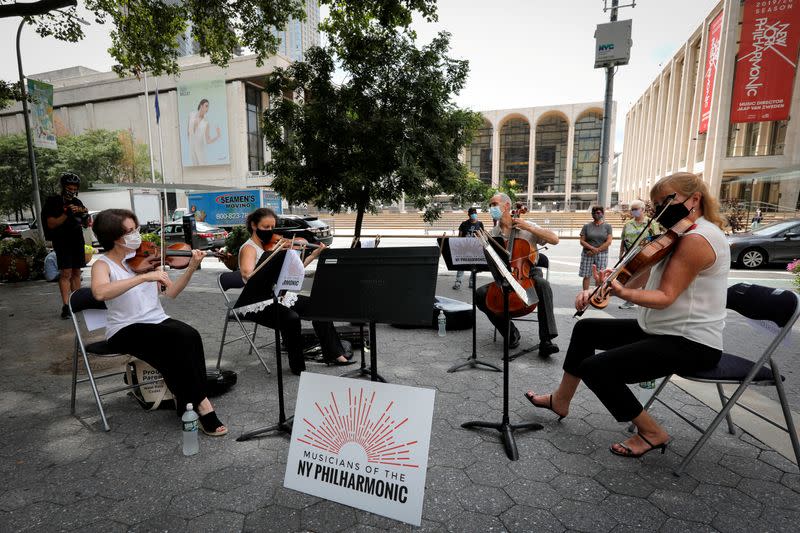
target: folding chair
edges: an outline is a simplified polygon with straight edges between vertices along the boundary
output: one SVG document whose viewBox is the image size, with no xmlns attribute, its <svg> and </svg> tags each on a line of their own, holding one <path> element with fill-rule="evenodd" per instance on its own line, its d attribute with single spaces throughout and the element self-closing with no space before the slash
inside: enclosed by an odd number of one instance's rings
<svg viewBox="0 0 800 533">
<path fill-rule="evenodd" d="M 537 257 L 537 261 L 536 266 L 538 268 L 544 269 L 545 280 L 549 281 L 549 275 L 550 271 L 549 264 L 549 260 L 547 256 L 541 253 L 539 253 Z M 524 322 L 538 322 L 538 318 L 515 318 L 511 321 Z M 497 338 L 497 330 L 495 327 L 493 334 L 493 342 L 496 342 Z M 517 357 L 510 357 L 511 361 L 512 360 Z M 528 351 L 533 351 L 535 347 L 531 349 Z"/>
<path fill-rule="evenodd" d="M 240 289 L 244 287 L 245 283 L 239 271 L 221 273 L 218 277 L 218 286 L 222 294 L 225 301 L 226 313 L 216 368 L 219 372 L 224 346 L 243 339 L 246 339 L 250 345 L 248 355 L 254 352 L 268 374 L 271 374 L 259 349 L 255 342 L 258 324 L 246 316 L 237 312 L 235 308 L 236 301 L 228 297 L 227 291 L 233 289 Z M 230 321 L 235 321 L 241 329 L 242 335 L 226 341 L 228 325 Z M 244 323 L 249 322 L 254 324 L 252 334 L 248 333 Z M 269 346 L 273 343 L 269 343 L 261 347 Z"/>
<path fill-rule="evenodd" d="M 84 287 L 75 291 L 70 295 L 69 304 L 73 326 L 75 331 L 75 343 L 72 366 L 72 385 L 71 390 L 70 413 L 75 414 L 76 394 L 77 384 L 86 382 L 90 383 L 97 407 L 101 417 L 105 431 L 110 430 L 101 400 L 101 396 L 123 391 L 139 388 L 142 384 L 134 384 L 106 389 L 99 391 L 97 384 L 98 380 L 116 376 L 124 375 L 125 371 L 117 371 L 99 375 L 95 375 L 89 361 L 89 355 L 100 357 L 116 357 L 124 355 L 111 349 L 105 340 L 87 343 L 84 339 L 78 317 L 82 315 L 87 333 L 105 327 L 106 304 L 93 298 L 90 288 Z M 83 359 L 87 377 L 79 380 L 77 376 L 79 351 Z M 92 317 L 86 315 L 95 312 Z M 161 381 L 162 378 L 153 381 Z"/>
<path fill-rule="evenodd" d="M 736 434 L 730 412 L 750 384 L 776 387 L 786 426 L 785 428 L 742 404 L 739 407 L 780 429 L 788 432 L 797 461 L 800 468 L 800 445 L 783 384 L 784 380 L 772 356 L 776 349 L 792 328 L 800 313 L 800 298 L 792 291 L 742 283 L 729 287 L 727 294 L 727 308 L 755 321 L 770 321 L 780 328 L 762 354 L 754 361 L 733 354 L 723 353 L 720 362 L 714 369 L 690 374 L 679 374 L 682 378 L 693 381 L 716 384 L 722 408 L 707 428 L 703 429 L 657 397 L 668 383 L 671 376 L 666 377 L 644 406 L 646 411 L 656 400 L 703 434 L 674 472 L 680 474 L 708 440 L 723 418 L 727 420 L 729 434 Z M 725 394 L 722 384 L 735 384 L 739 385 L 729 398 Z"/>
</svg>

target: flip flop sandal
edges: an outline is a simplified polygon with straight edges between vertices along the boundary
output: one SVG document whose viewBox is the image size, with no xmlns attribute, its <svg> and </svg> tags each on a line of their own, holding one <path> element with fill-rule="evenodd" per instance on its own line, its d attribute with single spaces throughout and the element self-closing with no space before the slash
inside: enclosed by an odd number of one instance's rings
<svg viewBox="0 0 800 533">
<path fill-rule="evenodd" d="M 534 403 L 533 395 L 529 395 L 527 392 L 523 394 L 527 400 L 536 408 L 545 409 L 549 410 L 558 416 L 558 422 L 565 418 L 566 415 L 562 416 L 555 412 L 552 407 L 552 394 L 548 396 L 548 405 L 542 405 Z"/>
</svg>

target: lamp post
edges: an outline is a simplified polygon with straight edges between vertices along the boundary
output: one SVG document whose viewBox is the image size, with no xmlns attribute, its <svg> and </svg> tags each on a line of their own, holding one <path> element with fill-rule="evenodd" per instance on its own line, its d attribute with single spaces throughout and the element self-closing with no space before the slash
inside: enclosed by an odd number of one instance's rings
<svg viewBox="0 0 800 533">
<path fill-rule="evenodd" d="M 43 226 L 45 222 L 41 217 L 41 202 L 39 194 L 39 187 L 37 171 L 31 131 L 27 100 L 27 94 L 21 59 L 20 46 L 20 37 L 23 26 L 26 21 L 25 17 L 20 22 L 16 36 L 16 49 L 20 88 L 22 97 L 23 117 L 25 126 L 29 166 L 31 171 L 33 191 L 33 200 L 34 216 L 37 222 L 37 231 L 42 242 L 45 240 Z"/>
</svg>

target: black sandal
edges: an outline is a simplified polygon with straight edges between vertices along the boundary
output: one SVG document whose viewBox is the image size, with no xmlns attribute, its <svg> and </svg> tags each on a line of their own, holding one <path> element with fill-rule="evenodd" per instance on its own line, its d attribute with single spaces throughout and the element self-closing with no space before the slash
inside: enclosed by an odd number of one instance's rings
<svg viewBox="0 0 800 533">
<path fill-rule="evenodd" d="M 533 395 L 529 395 L 527 391 L 524 395 L 528 400 L 534 407 L 544 409 L 548 409 L 559 417 L 558 422 L 565 418 L 566 415 L 560 415 L 553 410 L 552 403 L 552 393 L 548 397 L 548 405 L 542 405 L 534 403 Z"/>
<path fill-rule="evenodd" d="M 664 454 L 669 441 L 654 446 L 650 441 L 638 432 L 637 435 L 650 447 L 640 453 L 635 453 L 627 446 L 621 442 L 615 444 L 621 447 L 624 451 L 621 452 L 614 449 L 613 445 L 609 448 L 612 454 L 623 457 L 634 458 L 638 458 L 654 450 L 660 450 L 662 455 Z"/>
<path fill-rule="evenodd" d="M 200 428 L 206 435 L 213 436 L 222 436 L 227 434 L 228 430 L 219 419 L 213 410 L 203 415 L 199 415 Z M 210 430 L 205 428 L 213 428 Z"/>
</svg>

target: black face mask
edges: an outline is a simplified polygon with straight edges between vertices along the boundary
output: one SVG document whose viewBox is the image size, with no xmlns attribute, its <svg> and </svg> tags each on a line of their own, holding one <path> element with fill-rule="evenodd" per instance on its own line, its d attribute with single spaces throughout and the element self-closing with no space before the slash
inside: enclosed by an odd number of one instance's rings
<svg viewBox="0 0 800 533">
<path fill-rule="evenodd" d="M 256 229 L 255 232 L 258 237 L 264 244 L 268 244 L 271 240 L 274 232 L 273 230 L 268 230 Z"/>
<path fill-rule="evenodd" d="M 690 213 L 689 209 L 685 206 L 685 202 L 686 201 L 676 204 L 672 204 L 668 205 L 663 213 L 658 220 L 663 227 L 668 229 L 671 228 L 681 220 L 687 217 Z M 656 208 L 656 213 L 660 213 L 664 206 L 659 204 Z"/>
<path fill-rule="evenodd" d="M 64 200 L 68 201 L 73 199 L 77 197 L 78 196 L 78 192 L 72 192 L 67 190 L 63 190 L 62 195 L 64 199 Z"/>
</svg>

